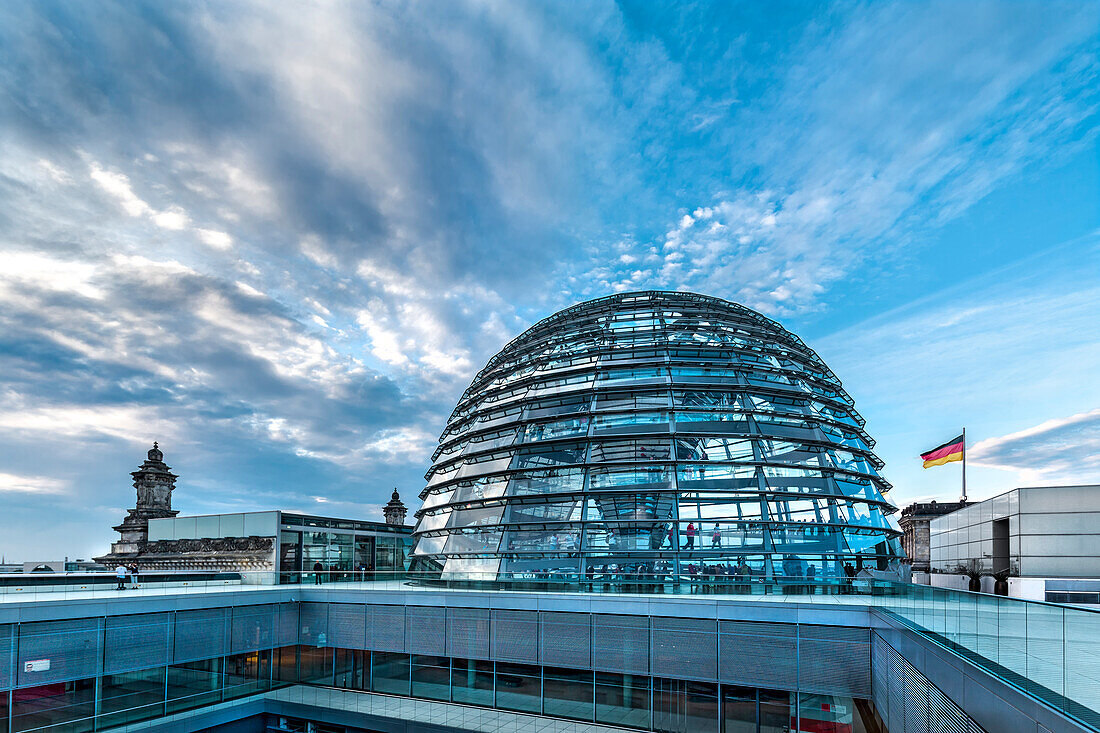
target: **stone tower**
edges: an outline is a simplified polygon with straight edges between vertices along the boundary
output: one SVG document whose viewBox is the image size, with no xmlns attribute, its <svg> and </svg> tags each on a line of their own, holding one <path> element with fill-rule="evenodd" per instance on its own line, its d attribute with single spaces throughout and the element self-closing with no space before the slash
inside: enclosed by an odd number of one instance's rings
<svg viewBox="0 0 1100 733">
<path fill-rule="evenodd" d="M 120 540 L 112 544 L 109 555 L 95 559 L 100 562 L 111 562 L 135 558 L 148 542 L 148 519 L 177 516 L 178 511 L 172 509 L 171 496 L 177 477 L 163 461 L 163 454 L 155 441 L 153 447 L 147 452 L 147 458 L 137 471 L 131 473 L 136 491 L 136 506 L 128 512 L 121 524 L 113 528 L 121 534 Z"/>
<path fill-rule="evenodd" d="M 404 525 L 406 514 L 407 512 L 406 507 L 400 499 L 397 489 L 395 487 L 390 500 L 383 510 L 386 523 L 392 525 Z"/>
</svg>

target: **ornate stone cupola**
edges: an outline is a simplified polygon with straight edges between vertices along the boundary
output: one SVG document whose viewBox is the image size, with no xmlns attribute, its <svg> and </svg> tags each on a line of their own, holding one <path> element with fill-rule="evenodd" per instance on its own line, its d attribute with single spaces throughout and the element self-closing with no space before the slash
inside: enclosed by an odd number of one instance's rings
<svg viewBox="0 0 1100 733">
<path fill-rule="evenodd" d="M 164 462 L 158 443 L 154 442 L 153 447 L 147 452 L 147 458 L 137 471 L 131 473 L 137 496 L 135 508 L 129 510 L 122 523 L 113 528 L 121 534 L 121 539 L 113 544 L 108 558 L 121 558 L 139 554 L 148 541 L 148 520 L 155 518 L 174 517 L 179 513 L 171 507 L 171 496 L 177 477 Z"/>
<path fill-rule="evenodd" d="M 386 523 L 392 525 L 404 525 L 406 515 L 407 511 L 406 507 L 400 499 L 397 489 L 395 487 L 390 500 L 383 510 Z"/>
</svg>

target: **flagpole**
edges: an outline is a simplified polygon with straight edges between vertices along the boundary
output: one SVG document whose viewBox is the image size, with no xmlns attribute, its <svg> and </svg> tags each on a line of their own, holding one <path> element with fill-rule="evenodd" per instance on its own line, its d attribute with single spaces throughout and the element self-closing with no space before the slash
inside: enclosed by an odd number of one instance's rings
<svg viewBox="0 0 1100 733">
<path fill-rule="evenodd" d="M 966 480 L 966 430 L 964 426 L 963 431 L 963 446 L 962 469 L 962 502 L 965 503 L 967 499 Z"/>
</svg>

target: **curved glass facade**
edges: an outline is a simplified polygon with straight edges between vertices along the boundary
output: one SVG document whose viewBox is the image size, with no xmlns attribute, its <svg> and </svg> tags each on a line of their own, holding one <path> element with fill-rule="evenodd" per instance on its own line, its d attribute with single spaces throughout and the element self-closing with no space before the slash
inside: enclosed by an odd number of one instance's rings
<svg viewBox="0 0 1100 733">
<path fill-rule="evenodd" d="M 679 292 L 646 292 L 615 295 L 575 305 L 537 323 L 495 355 L 467 388 L 443 431 L 416 516 L 414 569 L 438 569 L 444 577 L 524 578 L 662 575 L 709 573 L 765 577 L 842 578 L 846 568 L 894 569 L 902 554 L 898 529 L 886 516 L 896 509 L 883 498 L 889 488 L 862 420 L 836 376 L 797 336 L 749 308 L 711 297 Z"/>
</svg>

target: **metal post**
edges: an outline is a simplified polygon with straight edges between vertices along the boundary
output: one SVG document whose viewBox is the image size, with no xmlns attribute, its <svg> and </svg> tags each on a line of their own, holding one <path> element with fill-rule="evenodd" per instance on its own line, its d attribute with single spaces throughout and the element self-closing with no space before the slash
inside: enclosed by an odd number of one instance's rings
<svg viewBox="0 0 1100 733">
<path fill-rule="evenodd" d="M 963 431 L 962 472 L 962 503 L 967 501 L 966 476 L 966 430 L 964 426 Z"/>
</svg>

